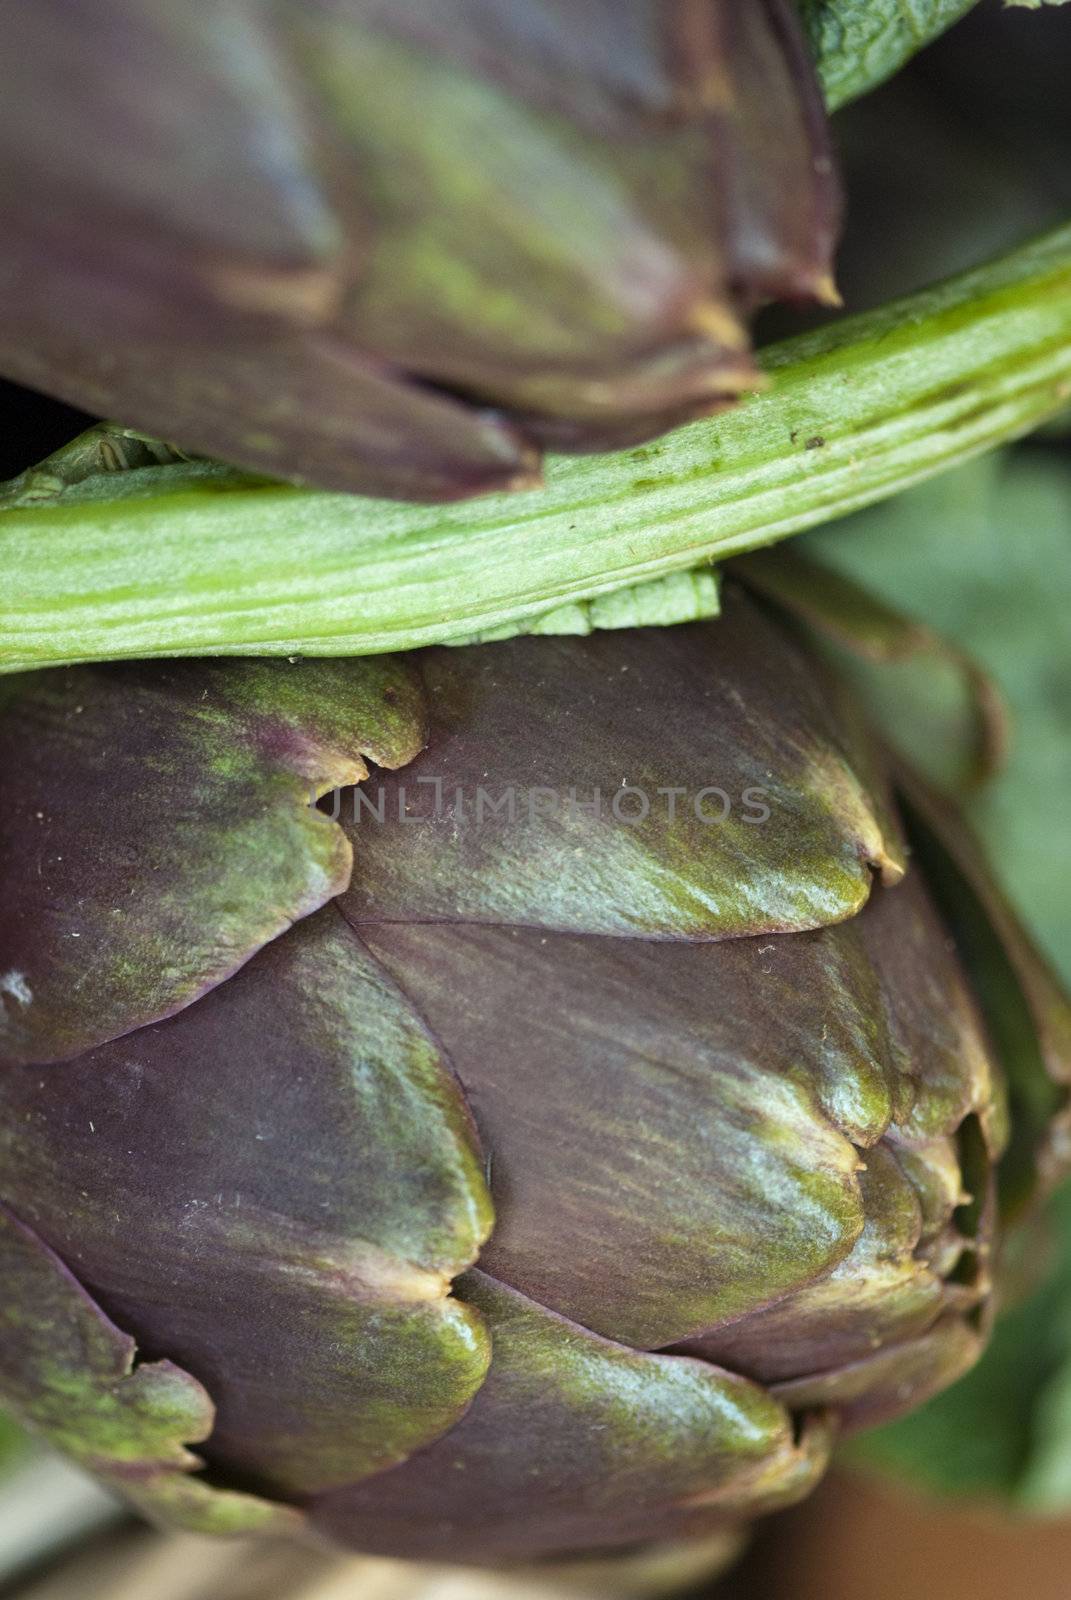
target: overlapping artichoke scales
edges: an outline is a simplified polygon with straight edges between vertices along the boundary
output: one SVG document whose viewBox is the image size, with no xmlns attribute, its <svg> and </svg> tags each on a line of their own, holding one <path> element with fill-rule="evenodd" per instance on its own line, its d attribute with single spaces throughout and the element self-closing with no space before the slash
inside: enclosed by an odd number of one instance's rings
<svg viewBox="0 0 1071 1600">
<path fill-rule="evenodd" d="M 475 1260 L 492 1218 L 467 1110 L 435 1043 L 330 907 L 269 944 L 243 970 L 168 1021 L 127 1035 L 64 1064 L 7 1069 L 4 1088 L 3 1195 L 11 1209 L 55 1249 L 107 1311 L 146 1350 L 166 1354 L 204 1381 L 218 1407 L 210 1458 L 279 1495 L 312 1493 L 392 1465 L 454 1424 L 484 1378 L 490 1354 L 481 1319 L 448 1294 L 452 1279 Z"/>
<path fill-rule="evenodd" d="M 0 1199 L 16 1220 L 0 1231 L 5 1283 L 0 1392 L 59 1443 L 89 1439 L 112 1371 L 49 1343 L 74 1294 L 125 1371 L 133 1350 L 177 1373 L 134 1419 L 109 1412 L 108 1448 L 84 1447 L 113 1479 L 137 1459 L 139 1501 L 191 1526 L 263 1517 L 272 1503 L 297 1505 L 331 1536 L 365 1549 L 470 1559 L 534 1555 L 694 1533 L 803 1494 L 823 1466 L 832 1432 L 912 1404 L 972 1360 L 984 1335 L 994 1168 L 1006 1134 L 1001 1079 L 963 972 L 917 867 L 909 871 L 881 761 L 799 640 L 730 584 L 721 623 L 569 640 L 516 641 L 400 661 L 115 667 L 10 680 L 0 725 L 13 753 L 0 887 L 14 913 L 4 947 Z M 362 769 L 374 761 L 359 824 L 310 812 L 309 795 Z M 727 823 L 700 822 L 694 793 L 716 785 L 733 799 Z M 184 1472 L 174 1448 L 205 1433 L 209 1396 L 216 1420 L 199 1449 L 213 1476 Z M 353 883 L 333 904 L 319 861 L 354 854 Z M 612 811 L 622 780 L 651 806 L 632 826 Z M 745 824 L 738 805 L 746 787 L 763 790 L 768 817 Z M 474 817 L 475 787 L 519 804 Z M 196 1428 L 172 1395 L 199 1395 Z"/>
<path fill-rule="evenodd" d="M 434 500 L 533 482 L 541 443 L 590 450 L 641 439 L 730 401 L 755 380 L 743 318 L 765 297 L 827 295 L 838 204 L 820 98 L 788 1 L 634 0 L 585 5 L 582 20 L 559 0 L 303 0 L 249 0 L 223 8 L 204 0 L 177 8 L 167 0 L 43 0 L 12 18 L 8 48 L 21 65 L 0 105 L 0 138 L 8 155 L 0 186 L 7 227 L 0 371 L 193 450 L 328 487 Z"/>
<path fill-rule="evenodd" d="M 0 1262 L 5 1295 L 3 1379 L 4 1404 L 151 1515 L 203 1533 L 289 1532 L 300 1526 L 300 1515 L 291 1508 L 239 1491 L 211 1487 L 194 1473 L 201 1462 L 185 1447 L 211 1432 L 215 1410 L 203 1386 L 168 1360 L 135 1365 L 135 1342 L 105 1316 L 59 1258 L 7 1209 L 0 1205 Z"/>
</svg>

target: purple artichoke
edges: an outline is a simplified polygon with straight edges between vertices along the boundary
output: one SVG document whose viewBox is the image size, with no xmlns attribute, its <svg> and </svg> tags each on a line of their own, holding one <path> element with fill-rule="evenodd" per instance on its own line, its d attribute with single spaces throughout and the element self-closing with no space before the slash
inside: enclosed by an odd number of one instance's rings
<svg viewBox="0 0 1071 1600">
<path fill-rule="evenodd" d="M 775 296 L 827 297 L 838 204 L 821 102 L 789 0 L 590 0 L 581 10 L 558 0 L 186 0 L 36 0 L 4 17 L 10 72 L 0 104 L 3 320 L 0 371 L 97 413 L 247 467 L 340 489 L 433 501 L 532 482 L 542 445 L 581 450 L 639 441 L 726 403 L 754 382 L 745 321 L 757 304 Z"/>
<path fill-rule="evenodd" d="M 366 1552 L 480 1561 L 546 1556 L 704 1533 L 802 1496 L 820 1474 L 835 1436 L 912 1407 L 971 1364 L 986 1336 L 999 1179 L 1053 1159 L 1045 1130 L 1071 1063 L 1067 1007 L 962 839 L 884 759 L 850 697 L 778 614 L 730 583 L 719 623 L 341 661 L 231 661 L 61 669 L 2 680 L 0 1014 L 0 1394 L 17 1414 L 160 1518 L 208 1531 L 303 1523 Z"/>
</svg>

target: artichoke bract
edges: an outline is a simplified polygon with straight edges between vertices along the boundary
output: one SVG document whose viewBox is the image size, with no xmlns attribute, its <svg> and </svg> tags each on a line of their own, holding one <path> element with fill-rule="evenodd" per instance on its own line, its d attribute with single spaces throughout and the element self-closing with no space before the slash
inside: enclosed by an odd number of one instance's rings
<svg viewBox="0 0 1071 1600">
<path fill-rule="evenodd" d="M 579 9 L 557 0 L 193 0 L 39 0 L 6 19 L 5 46 L 17 65 L 0 104 L 3 324 L 0 371 L 93 412 L 250 468 L 348 491 L 433 500 L 532 483 L 542 447 L 597 450 L 644 439 L 723 404 L 755 382 L 745 323 L 756 304 L 776 296 L 828 298 L 838 199 L 820 98 L 789 0 L 595 0 Z"/>
<path fill-rule="evenodd" d="M 1062 997 L 963 843 L 914 795 L 909 853 L 895 779 L 851 698 L 783 617 L 730 581 L 720 622 L 340 661 L 211 661 L 70 668 L 9 678 L 0 685 L 0 768 L 5 772 L 0 935 L 0 1398 L 155 1517 L 211 1532 L 306 1524 L 362 1551 L 478 1562 L 544 1557 L 703 1534 L 800 1497 L 820 1476 L 835 1436 L 916 1405 L 971 1364 L 985 1339 L 1009 1099 L 1020 1164 L 1042 1162 L 1045 1126 L 1015 1127 L 1018 1099 L 1062 1100 L 1069 1024 Z M 1001 965 L 1000 995 L 1018 1022 L 1018 1056 L 997 1045 L 985 973 Z M 958 940 L 956 908 L 1000 950 L 975 968 L 970 938 Z"/>
</svg>

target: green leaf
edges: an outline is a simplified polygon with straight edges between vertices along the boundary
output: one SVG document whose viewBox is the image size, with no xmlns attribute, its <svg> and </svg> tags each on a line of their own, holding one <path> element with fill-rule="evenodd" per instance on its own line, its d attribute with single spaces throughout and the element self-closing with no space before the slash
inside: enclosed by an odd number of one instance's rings
<svg viewBox="0 0 1071 1600">
<path fill-rule="evenodd" d="M 899 70 L 917 52 L 969 11 L 976 0 L 802 0 L 801 13 L 814 53 L 827 104 L 832 111 L 872 89 Z"/>
<path fill-rule="evenodd" d="M 1003 258 L 911 298 L 773 347 L 764 354 L 769 386 L 728 414 L 689 426 L 642 450 L 550 462 L 546 489 L 450 507 L 424 507 L 303 490 L 197 462 L 168 461 L 115 472 L 115 433 L 77 446 L 76 481 L 67 482 L 65 452 L 0 493 L 0 571 L 4 572 L 0 671 L 85 660 L 188 654 L 364 654 L 423 645 L 530 623 L 568 603 L 589 600 L 786 536 L 881 499 L 1032 427 L 1065 406 L 1071 391 L 1071 224 Z"/>
</svg>

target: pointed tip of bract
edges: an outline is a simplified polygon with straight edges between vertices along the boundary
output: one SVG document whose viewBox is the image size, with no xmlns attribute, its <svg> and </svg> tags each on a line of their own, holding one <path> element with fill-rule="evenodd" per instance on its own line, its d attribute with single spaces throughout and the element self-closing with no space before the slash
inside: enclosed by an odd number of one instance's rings
<svg viewBox="0 0 1071 1600">
<path fill-rule="evenodd" d="M 708 298 L 694 305 L 688 315 L 687 324 L 691 329 L 713 339 L 723 348 L 734 351 L 748 350 L 749 344 L 747 332 L 728 305 L 720 301 Z"/>
<path fill-rule="evenodd" d="M 869 863 L 882 887 L 894 887 L 903 881 L 906 875 L 908 866 L 908 856 L 896 838 L 892 838 L 883 842 L 879 850 L 872 855 Z"/>
<path fill-rule="evenodd" d="M 545 487 L 545 475 L 543 470 L 541 453 L 534 449 L 530 453 L 530 462 L 510 475 L 503 487 L 506 492 L 514 493 L 541 489 Z"/>
<path fill-rule="evenodd" d="M 837 286 L 832 273 L 826 272 L 816 276 L 812 282 L 810 292 L 816 302 L 821 305 L 833 309 L 842 309 L 844 305 L 844 300 Z"/>
</svg>

